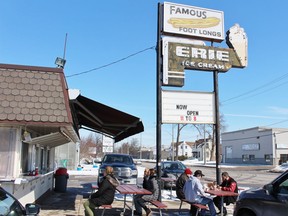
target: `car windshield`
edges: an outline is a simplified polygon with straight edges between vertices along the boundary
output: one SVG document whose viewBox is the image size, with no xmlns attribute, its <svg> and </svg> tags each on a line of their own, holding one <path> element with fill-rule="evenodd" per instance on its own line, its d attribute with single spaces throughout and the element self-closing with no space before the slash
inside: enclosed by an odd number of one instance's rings
<svg viewBox="0 0 288 216">
<path fill-rule="evenodd" d="M 126 155 L 107 155 L 103 158 L 103 162 L 106 163 L 118 163 L 133 164 L 133 162 L 131 158 L 132 157 L 130 157 Z"/>
<path fill-rule="evenodd" d="M 12 197 L 4 191 L 1 188 L 0 193 L 0 215 L 2 216 L 11 215 L 9 214 L 13 212 L 13 215 L 18 216 L 23 215 L 22 209 L 19 203 Z"/>
<path fill-rule="evenodd" d="M 163 167 L 164 169 L 179 170 L 184 170 L 185 168 L 185 167 L 182 163 L 174 162 L 165 162 L 163 163 Z"/>
</svg>

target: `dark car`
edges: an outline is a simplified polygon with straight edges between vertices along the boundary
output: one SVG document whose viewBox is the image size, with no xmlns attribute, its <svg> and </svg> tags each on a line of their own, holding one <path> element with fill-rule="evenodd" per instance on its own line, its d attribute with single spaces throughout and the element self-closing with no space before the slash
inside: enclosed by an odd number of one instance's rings
<svg viewBox="0 0 288 216">
<path fill-rule="evenodd" d="M 234 216 L 284 216 L 288 215 L 288 170 L 270 183 L 263 186 L 263 188 L 253 189 L 241 192 L 236 202 L 234 212 Z"/>
<path fill-rule="evenodd" d="M 38 215 L 40 208 L 38 205 L 34 204 L 26 204 L 26 206 L 24 208 L 18 200 L 5 190 L 1 187 L 0 188 L 0 215 L 7 216 L 19 216 L 30 215 L 28 216 Z"/>
<path fill-rule="evenodd" d="M 119 181 L 120 183 L 131 184 L 137 184 L 137 181 L 138 173 L 136 165 L 133 160 L 132 156 L 127 154 L 119 154 L 109 153 L 104 156 L 101 162 L 101 164 L 99 168 L 98 179 L 98 183 L 102 181 L 103 176 L 106 166 L 110 166 L 113 167 L 114 172 L 115 176 Z"/>
<path fill-rule="evenodd" d="M 186 167 L 184 164 L 179 161 L 162 161 L 161 164 L 161 176 L 164 177 L 175 179 L 175 180 L 185 171 Z M 171 181 L 165 181 L 164 184 L 164 188 L 171 188 L 175 189 L 176 187 L 176 183 Z"/>
</svg>

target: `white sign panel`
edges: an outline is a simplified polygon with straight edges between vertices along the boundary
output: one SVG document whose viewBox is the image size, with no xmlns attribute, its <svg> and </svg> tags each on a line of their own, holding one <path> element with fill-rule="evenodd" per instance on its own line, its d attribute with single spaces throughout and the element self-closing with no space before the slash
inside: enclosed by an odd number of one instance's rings
<svg viewBox="0 0 288 216">
<path fill-rule="evenodd" d="M 103 140 L 102 139 L 103 146 L 112 146 L 113 148 L 114 143 L 114 139 L 111 138 L 107 136 L 103 135 L 102 137 L 104 138 L 102 138 Z"/>
<path fill-rule="evenodd" d="M 164 32 L 189 36 L 200 38 L 204 38 L 209 40 L 216 41 L 220 42 L 224 40 L 225 36 L 224 27 L 224 15 L 223 11 L 219 11 L 203 8 L 172 3 L 168 2 L 164 2 L 163 30 Z"/>
<path fill-rule="evenodd" d="M 162 123 L 185 124 L 215 124 L 215 112 L 214 93 L 202 92 L 180 91 L 172 91 L 162 90 Z"/>
<path fill-rule="evenodd" d="M 113 151 L 113 147 L 107 146 L 103 146 L 103 150 L 104 154 L 106 152 L 112 153 Z"/>
</svg>

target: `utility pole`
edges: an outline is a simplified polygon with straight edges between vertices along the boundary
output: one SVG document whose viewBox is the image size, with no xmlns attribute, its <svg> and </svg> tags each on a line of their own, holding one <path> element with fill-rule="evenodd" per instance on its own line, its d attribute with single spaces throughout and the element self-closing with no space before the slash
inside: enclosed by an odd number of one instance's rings
<svg viewBox="0 0 288 216">
<path fill-rule="evenodd" d="M 171 143 L 172 147 L 172 161 L 174 161 L 174 126 L 172 123 L 172 145 Z"/>
<path fill-rule="evenodd" d="M 203 147 L 204 145 L 203 149 L 205 149 L 203 151 L 204 165 L 206 165 L 206 134 L 205 123 L 204 126 L 204 144 Z"/>
</svg>

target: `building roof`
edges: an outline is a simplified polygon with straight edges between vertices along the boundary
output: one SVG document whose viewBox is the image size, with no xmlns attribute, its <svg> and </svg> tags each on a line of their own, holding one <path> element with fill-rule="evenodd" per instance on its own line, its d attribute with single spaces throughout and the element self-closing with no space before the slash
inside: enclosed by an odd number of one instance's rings
<svg viewBox="0 0 288 216">
<path fill-rule="evenodd" d="M 50 68 L 26 66 L 6 65 L 0 64 L 0 101 L 1 105 L 0 110 L 0 121 L 5 122 L 33 123 L 31 122 L 50 124 L 72 124 L 72 119 L 69 107 L 69 101 L 64 77 L 63 70 L 58 68 Z"/>
<path fill-rule="evenodd" d="M 39 144 L 43 146 L 49 145 L 51 147 L 64 144 L 71 141 L 75 142 L 79 141 L 78 129 L 83 128 L 111 136 L 116 142 L 135 134 L 142 132 L 144 129 L 141 119 L 102 104 L 80 95 L 75 99 L 69 100 L 68 89 L 62 68 L 53 68 L 4 64 L 0 64 L 0 101 L 1 105 L 0 110 L 0 125 L 14 125 L 21 126 L 32 135 L 32 139 L 24 140 L 26 142 L 32 144 Z"/>
<path fill-rule="evenodd" d="M 52 141 L 58 140 L 60 145 L 71 141 L 78 142 L 78 137 L 73 127 L 73 122 L 69 102 L 67 87 L 63 71 L 63 69 L 59 68 L 40 67 L 4 64 L 0 64 L 0 104 L 0 121 L 1 125 L 14 125 L 21 126 L 32 133 L 32 138 L 37 137 L 37 144 L 44 140 L 39 140 L 39 137 L 46 135 L 44 145 L 51 142 L 51 134 L 54 134 Z M 33 140 L 29 140 L 29 142 L 33 142 Z"/>
</svg>

